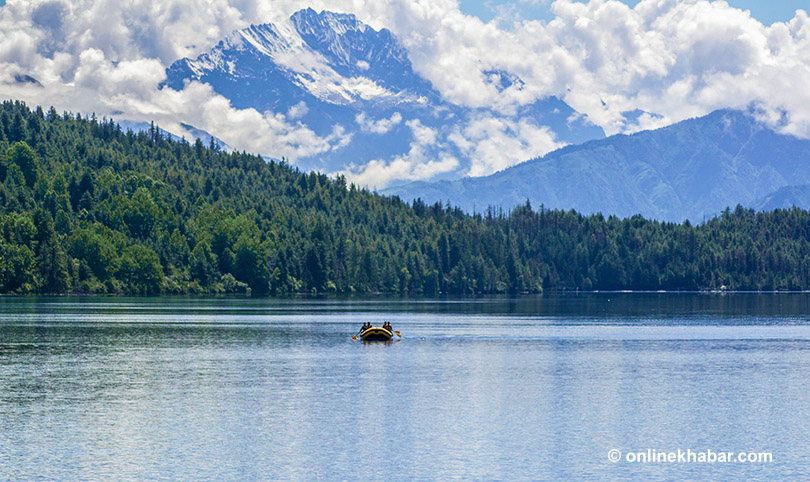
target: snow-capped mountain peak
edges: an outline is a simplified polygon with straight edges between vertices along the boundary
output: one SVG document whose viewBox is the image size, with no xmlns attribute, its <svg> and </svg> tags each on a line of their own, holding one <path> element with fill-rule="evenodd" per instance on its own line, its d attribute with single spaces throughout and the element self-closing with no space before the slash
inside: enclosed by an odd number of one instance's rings
<svg viewBox="0 0 810 482">
<path fill-rule="evenodd" d="M 234 32 L 208 52 L 195 59 L 182 59 L 171 66 L 166 84 L 176 89 L 182 87 L 183 80 L 201 80 L 222 73 L 237 79 L 265 78 L 270 81 L 277 74 L 320 100 L 335 104 L 349 104 L 356 101 L 385 100 L 396 103 L 403 99 L 414 100 L 433 94 L 429 85 L 414 73 L 404 50 L 387 29 L 377 31 L 358 21 L 354 15 L 323 12 L 319 14 L 310 9 L 297 12 L 289 19 L 274 24 L 254 25 Z M 250 105 L 261 109 L 266 106 Z"/>
<path fill-rule="evenodd" d="M 388 29 L 375 30 L 352 15 L 304 9 L 282 22 L 250 26 L 232 33 L 209 51 L 194 59 L 179 59 L 167 71 L 166 86 L 179 90 L 190 80 L 207 83 L 239 109 L 251 108 L 283 115 L 325 139 L 341 132 L 341 138 L 308 158 L 292 160 L 304 168 L 328 171 L 363 170 L 365 164 L 413 166 L 433 162 L 428 168 L 394 175 L 389 181 L 406 180 L 430 174 L 453 176 L 484 171 L 488 168 L 470 168 L 478 156 L 504 155 L 505 161 L 486 160 L 492 165 L 511 164 L 566 143 L 604 137 L 602 129 L 584 121 L 565 103 L 554 98 L 545 99 L 520 109 L 517 115 L 508 116 L 491 110 L 469 108 L 446 102 L 428 80 L 416 73 L 404 47 Z M 523 83 L 518 77 L 500 69 L 483 72 L 500 90 Z M 491 136 L 524 136 L 501 147 L 495 144 L 479 149 L 475 143 L 492 141 Z M 264 152 L 267 156 L 278 157 L 275 152 Z"/>
</svg>

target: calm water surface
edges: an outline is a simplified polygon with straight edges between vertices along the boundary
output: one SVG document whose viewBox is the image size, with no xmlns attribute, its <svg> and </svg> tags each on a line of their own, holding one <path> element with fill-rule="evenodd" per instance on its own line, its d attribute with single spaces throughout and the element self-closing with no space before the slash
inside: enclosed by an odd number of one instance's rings
<svg viewBox="0 0 810 482">
<path fill-rule="evenodd" d="M 0 479 L 5 480 L 595 480 L 770 480 L 806 477 L 810 470 L 810 294 L 595 294 L 507 299 L 436 300 L 309 300 L 73 298 L 0 298 Z M 771 463 L 613 463 L 607 459 L 611 449 L 627 452 L 692 450 L 772 452 Z M 380 322 L 389 319 L 404 339 L 390 344 L 352 342 L 351 337 L 364 321 Z"/>
</svg>

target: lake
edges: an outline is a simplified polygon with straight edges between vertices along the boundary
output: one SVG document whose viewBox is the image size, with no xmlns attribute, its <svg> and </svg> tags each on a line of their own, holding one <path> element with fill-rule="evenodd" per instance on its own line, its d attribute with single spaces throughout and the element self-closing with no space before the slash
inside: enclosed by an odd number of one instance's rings
<svg viewBox="0 0 810 482">
<path fill-rule="evenodd" d="M 435 300 L 382 298 L 287 300 L 167 298 L 0 298 L 0 480 L 381 480 L 771 480 L 804 477 L 810 472 L 810 294 L 595 294 Z M 362 343 L 350 339 L 365 320 L 379 324 L 388 319 L 403 338 L 391 343 Z M 717 453 L 754 454 L 750 461 L 642 461 L 641 457 L 680 452 L 710 456 Z"/>
</svg>

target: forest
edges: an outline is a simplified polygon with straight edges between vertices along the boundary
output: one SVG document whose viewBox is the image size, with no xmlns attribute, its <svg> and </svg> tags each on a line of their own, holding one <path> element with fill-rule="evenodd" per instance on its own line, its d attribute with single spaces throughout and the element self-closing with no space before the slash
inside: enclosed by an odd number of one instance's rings
<svg viewBox="0 0 810 482">
<path fill-rule="evenodd" d="M 522 205 L 506 211 L 493 207 L 472 215 L 446 204 L 408 203 L 349 184 L 344 177 L 302 172 L 283 160 L 268 160 L 250 153 L 221 151 L 214 142 L 173 140 L 155 126 L 145 132 L 124 131 L 113 120 L 29 107 L 20 101 L 5 101 L 0 108 L 0 294 L 245 294 L 267 296 L 320 293 L 401 293 L 410 295 L 532 293 L 553 290 L 810 290 L 810 212 L 796 208 L 762 213 L 736 206 L 699 225 L 660 222 L 636 216 L 624 219 Z"/>
</svg>

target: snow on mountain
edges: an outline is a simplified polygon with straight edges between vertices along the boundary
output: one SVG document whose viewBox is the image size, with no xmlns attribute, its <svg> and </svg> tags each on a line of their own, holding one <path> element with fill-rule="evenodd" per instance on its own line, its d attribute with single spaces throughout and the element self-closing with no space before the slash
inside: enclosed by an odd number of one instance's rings
<svg viewBox="0 0 810 482">
<path fill-rule="evenodd" d="M 240 109 L 252 108 L 283 117 L 284 121 L 305 126 L 320 136 L 334 140 L 328 149 L 306 158 L 290 160 L 305 169 L 345 173 L 358 182 L 376 187 L 419 179 L 449 178 L 487 174 L 565 145 L 605 137 L 602 129 L 588 122 L 558 98 L 550 97 L 505 113 L 493 109 L 471 108 L 447 103 L 431 84 L 414 70 L 406 50 L 388 29 L 375 30 L 351 15 L 308 9 L 297 12 L 284 22 L 252 26 L 235 32 L 195 59 L 180 59 L 169 67 L 164 85 L 179 91 L 191 80 L 206 83 Z M 507 71 L 488 69 L 481 72 L 497 89 L 522 88 L 523 80 Z"/>
</svg>

